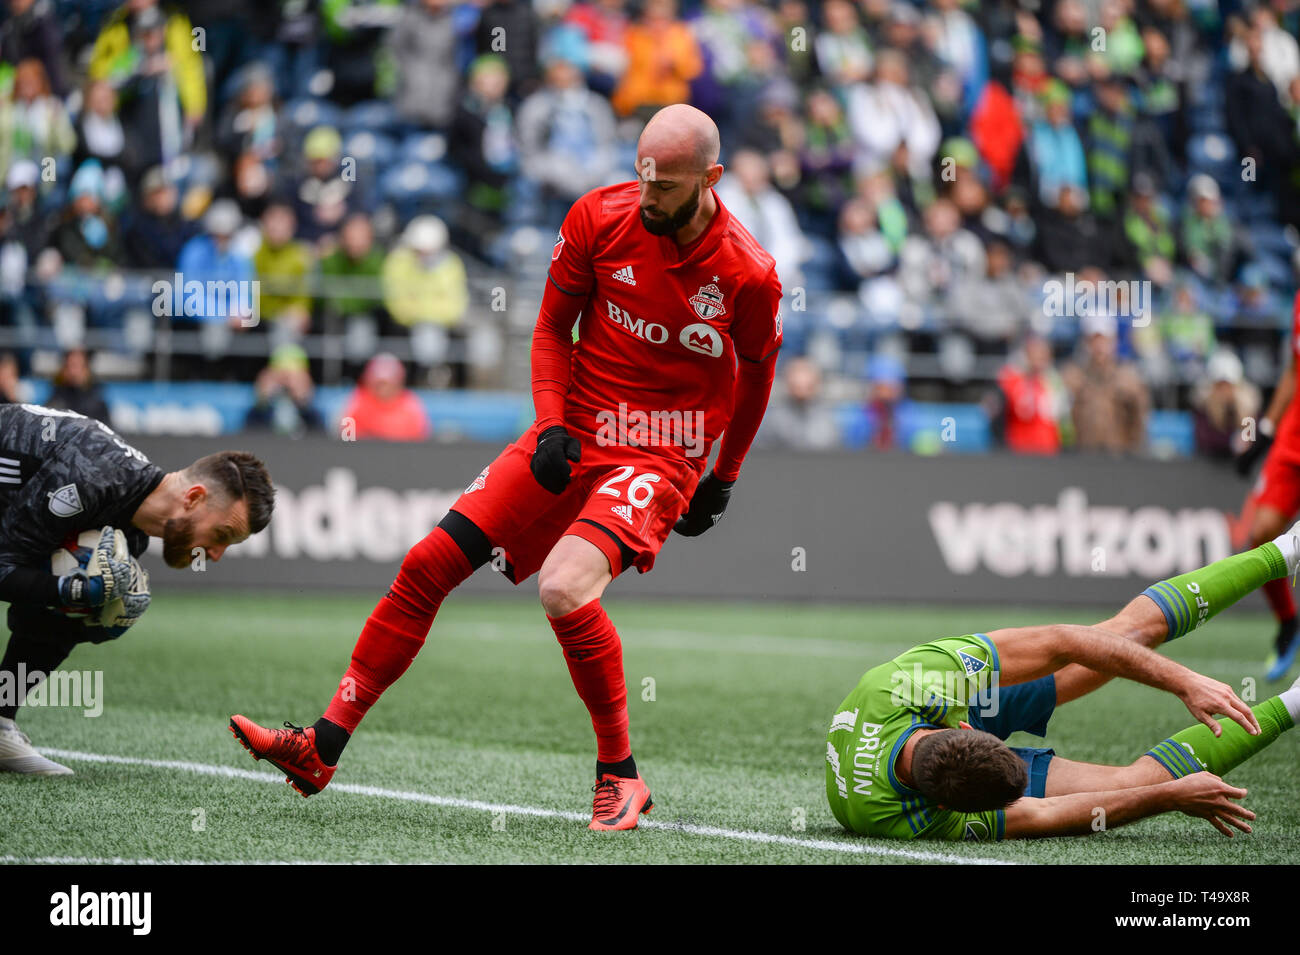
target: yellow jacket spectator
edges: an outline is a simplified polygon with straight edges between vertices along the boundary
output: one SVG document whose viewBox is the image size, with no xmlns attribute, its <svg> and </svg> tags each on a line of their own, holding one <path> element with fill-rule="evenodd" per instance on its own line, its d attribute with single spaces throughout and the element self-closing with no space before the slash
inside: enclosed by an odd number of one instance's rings
<svg viewBox="0 0 1300 955">
<path fill-rule="evenodd" d="M 260 303 L 262 317 L 267 321 L 291 323 L 299 333 L 306 332 L 310 323 L 311 300 L 308 291 L 308 276 L 314 265 L 311 251 L 306 244 L 295 240 L 296 220 L 292 207 L 285 202 L 272 202 L 261 216 L 262 242 L 253 259 L 253 266 L 261 285 Z"/>
<path fill-rule="evenodd" d="M 382 282 L 385 305 L 394 321 L 408 328 L 423 323 L 432 323 L 447 328 L 459 326 L 468 307 L 468 289 L 465 269 L 460 257 L 447 248 L 448 236 L 446 226 L 437 216 L 425 215 L 412 219 L 403 234 L 401 242 L 384 260 Z"/>
<path fill-rule="evenodd" d="M 138 71 L 142 51 L 133 36 L 134 23 L 141 13 L 158 5 L 156 0 L 128 0 L 105 23 L 95 41 L 89 66 L 90 79 L 106 79 L 117 88 Z M 190 20 L 182 10 L 168 7 L 161 10 L 165 20 L 166 49 L 183 112 L 187 121 L 196 125 L 202 118 L 207 108 L 206 80 L 201 55 L 196 48 Z"/>
</svg>

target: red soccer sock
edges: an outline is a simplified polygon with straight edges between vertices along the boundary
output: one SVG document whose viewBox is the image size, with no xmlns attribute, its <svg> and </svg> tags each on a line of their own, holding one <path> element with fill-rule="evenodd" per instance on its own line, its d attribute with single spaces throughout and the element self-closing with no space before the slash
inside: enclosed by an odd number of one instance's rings
<svg viewBox="0 0 1300 955">
<path fill-rule="evenodd" d="M 461 549 L 445 530 L 436 528 L 409 551 L 394 583 L 367 620 L 354 649 L 350 665 L 323 717 L 351 733 L 381 694 L 405 672 L 423 645 L 441 603 L 448 593 L 472 574 L 473 569 Z"/>
<path fill-rule="evenodd" d="M 621 642 L 614 626 L 597 599 L 559 618 L 548 618 L 562 648 L 575 688 L 589 710 L 598 743 L 598 762 L 619 763 L 631 756 Z"/>
<path fill-rule="evenodd" d="M 1288 578 L 1270 580 L 1262 586 L 1262 590 L 1276 618 L 1281 622 L 1293 619 L 1297 616 L 1297 610 L 1292 591 L 1291 583 Z"/>
</svg>

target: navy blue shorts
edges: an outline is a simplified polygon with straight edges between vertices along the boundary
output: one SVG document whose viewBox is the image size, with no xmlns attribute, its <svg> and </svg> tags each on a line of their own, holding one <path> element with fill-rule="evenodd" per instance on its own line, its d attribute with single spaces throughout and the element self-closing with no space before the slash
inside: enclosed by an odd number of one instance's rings
<svg viewBox="0 0 1300 955">
<path fill-rule="evenodd" d="M 1046 735 L 1048 722 L 1054 711 L 1056 703 L 1055 675 L 1050 674 L 1035 681 L 1003 687 L 998 685 L 996 694 L 987 703 L 973 702 L 969 709 L 967 720 L 975 729 L 986 731 L 1004 740 L 1017 730 L 1041 737 Z M 1047 772 L 1055 750 L 1045 748 L 1010 747 L 1024 761 L 1029 773 L 1029 779 L 1024 795 L 1036 798 L 1044 798 Z"/>
</svg>

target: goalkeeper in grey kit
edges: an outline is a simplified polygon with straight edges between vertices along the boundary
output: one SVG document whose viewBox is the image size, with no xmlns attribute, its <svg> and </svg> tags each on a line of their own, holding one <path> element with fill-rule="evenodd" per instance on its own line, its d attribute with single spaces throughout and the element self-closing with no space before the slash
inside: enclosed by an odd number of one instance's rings
<svg viewBox="0 0 1300 955">
<path fill-rule="evenodd" d="M 274 488 L 263 463 L 247 452 L 223 451 L 208 455 L 177 471 L 165 472 L 99 421 L 70 412 L 33 405 L 0 405 L 0 601 L 8 602 L 9 639 L 0 668 L 0 738 L 0 771 L 50 775 L 66 775 L 72 771 L 41 756 L 13 722 L 25 694 L 45 675 L 59 667 L 78 643 L 99 643 L 119 637 L 149 606 L 148 575 L 137 562 L 152 537 L 162 538 L 164 561 L 173 568 L 188 568 L 201 551 L 206 560 L 219 561 L 226 548 L 265 528 L 272 513 Z M 51 555 L 62 547 L 77 552 L 77 537 L 86 531 L 99 532 L 92 547 L 80 550 L 77 569 L 58 575 L 51 572 Z M 104 626 L 104 608 L 112 606 L 116 616 Z"/>
</svg>

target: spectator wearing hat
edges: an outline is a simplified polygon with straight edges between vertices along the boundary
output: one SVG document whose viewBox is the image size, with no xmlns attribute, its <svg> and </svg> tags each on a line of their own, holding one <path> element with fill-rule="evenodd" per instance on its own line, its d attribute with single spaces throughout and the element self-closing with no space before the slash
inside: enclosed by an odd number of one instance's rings
<svg viewBox="0 0 1300 955">
<path fill-rule="evenodd" d="M 865 422 L 870 447 L 879 450 L 900 448 L 900 412 L 908 404 L 905 396 L 906 374 L 902 360 L 891 354 L 881 353 L 872 357 L 867 366 L 868 394 L 865 410 Z M 851 439 L 849 443 L 858 443 Z"/>
<path fill-rule="evenodd" d="M 490 233 L 497 225 L 507 204 L 510 182 L 518 168 L 519 156 L 515 141 L 513 112 L 505 99 L 510 80 L 505 60 L 495 54 L 476 58 L 469 70 L 467 89 L 461 98 L 454 117 L 449 144 L 450 157 L 466 174 L 465 208 L 471 225 L 468 231 L 480 234 Z"/>
<path fill-rule="evenodd" d="M 127 75 L 109 79 L 119 90 L 119 115 L 132 149 L 133 169 L 127 173 L 134 180 L 147 168 L 156 165 L 170 166 L 192 145 L 194 133 L 203 120 L 203 112 L 191 113 L 187 108 L 177 73 L 178 64 L 169 44 L 169 22 L 157 6 L 147 6 L 132 20 L 133 42 L 131 51 L 134 55 Z M 200 65 L 199 82 L 205 82 Z M 92 78 L 105 78 L 97 75 L 92 71 Z"/>
<path fill-rule="evenodd" d="M 27 159 L 43 164 L 48 156 L 58 162 L 70 157 L 76 145 L 76 134 L 63 103 L 53 92 L 41 61 L 33 58 L 18 63 L 14 69 L 11 88 L 6 95 L 0 95 L 0 169 L 8 169 L 16 160 Z"/>
<path fill-rule="evenodd" d="M 261 319 L 288 329 L 296 336 L 304 335 L 309 329 L 311 317 L 311 301 L 307 285 L 308 277 L 313 267 L 313 255 L 308 245 L 295 239 L 296 219 L 291 202 L 273 199 L 267 206 L 261 217 L 261 242 L 253 257 L 253 267 L 261 284 Z"/>
<path fill-rule="evenodd" d="M 380 353 L 368 362 L 358 385 L 346 402 L 340 421 L 340 434 L 357 440 L 372 439 L 395 441 L 424 441 L 432 435 L 432 427 L 423 404 L 417 395 L 406 388 L 406 371 L 401 361 L 390 353 Z"/>
<path fill-rule="evenodd" d="M 402 234 L 401 240 L 385 259 L 382 271 L 382 283 L 385 307 L 396 324 L 410 331 L 422 326 L 434 329 L 435 351 L 445 352 L 451 342 L 463 342 L 462 326 L 468 307 L 468 283 L 463 261 L 448 246 L 448 233 L 445 224 L 436 216 L 426 215 L 413 218 Z M 449 363 L 455 387 L 464 387 L 467 383 L 467 367 L 461 359 Z"/>
<path fill-rule="evenodd" d="M 404 8 L 401 21 L 388 35 L 387 44 L 396 65 L 397 83 L 393 104 L 404 121 L 423 127 L 444 130 L 448 128 L 453 117 L 460 80 L 456 59 L 457 36 L 453 0 L 418 0 Z"/>
<path fill-rule="evenodd" d="M 1136 113 L 1124 81 L 1120 76 L 1109 75 L 1095 85 L 1096 101 L 1088 116 L 1086 128 L 1087 174 L 1090 186 L 1091 208 L 1094 214 L 1103 219 L 1117 218 L 1130 181 L 1132 153 L 1136 122 Z"/>
<path fill-rule="evenodd" d="M 626 29 L 625 40 L 628 63 L 626 71 L 611 98 L 613 107 L 620 116 L 638 115 L 646 118 L 662 106 L 690 100 L 690 85 L 704 68 L 702 52 L 691 29 L 677 18 L 676 0 L 645 0 L 640 16 Z"/>
<path fill-rule="evenodd" d="M 1203 281 L 1215 284 L 1227 283 L 1234 274 L 1243 252 L 1234 228 L 1223 209 L 1218 183 L 1207 174 L 1197 174 L 1188 184 L 1188 205 L 1184 212 L 1180 236 L 1183 256 L 1189 268 Z"/>
<path fill-rule="evenodd" d="M 102 391 L 92 374 L 88 352 L 82 348 L 73 348 L 65 352 L 53 382 L 53 389 L 44 404 L 51 408 L 68 410 L 100 421 L 111 427 L 112 423 L 108 406 L 103 396 Z"/>
<path fill-rule="evenodd" d="M 1065 368 L 1062 375 L 1071 399 L 1071 413 L 1076 446 L 1083 451 L 1104 451 L 1116 454 L 1136 454 L 1145 448 L 1147 418 L 1151 402 L 1149 393 L 1133 364 L 1118 358 L 1118 323 L 1114 316 L 1107 313 L 1088 315 L 1081 322 L 1083 336 L 1081 357 Z"/>
<path fill-rule="evenodd" d="M 156 0 L 128 0 L 103 25 L 94 43 L 88 71 L 91 79 L 106 79 L 119 90 L 133 82 L 146 78 L 159 87 L 174 88 L 181 112 L 181 119 L 190 134 L 201 123 L 208 105 L 205 71 L 199 50 L 195 47 L 190 20 L 181 9 L 170 6 L 164 7 Z"/>
<path fill-rule="evenodd" d="M 273 350 L 268 363 L 258 374 L 254 384 L 255 400 L 245 417 L 244 428 L 250 431 L 266 431 L 277 435 L 296 438 L 310 432 L 324 431 L 324 421 L 320 411 L 313 405 L 314 384 L 310 375 L 308 357 L 300 345 L 284 342 Z"/>
<path fill-rule="evenodd" d="M 188 241 L 181 249 L 177 269 L 183 282 L 222 283 L 224 287 L 247 288 L 255 277 L 251 257 L 239 250 L 232 241 L 243 221 L 239 209 L 232 200 L 220 199 L 212 204 L 203 218 L 204 232 Z M 173 322 L 200 323 L 223 322 L 239 328 L 248 316 L 238 314 L 227 308 L 208 314 L 206 294 L 202 303 L 194 303 L 196 307 L 173 316 Z"/>
<path fill-rule="evenodd" d="M 342 167 L 342 140 L 338 130 L 330 126 L 318 126 L 311 130 L 304 139 L 302 149 L 304 168 L 296 180 L 291 180 L 286 191 L 292 194 L 299 235 L 306 242 L 317 243 L 323 238 L 334 233 L 350 211 L 370 211 L 355 177 L 344 177 Z"/>
<path fill-rule="evenodd" d="M 22 247 L 27 262 L 34 262 L 37 256 L 47 247 L 52 224 L 38 193 L 39 171 L 35 162 L 24 159 L 13 163 L 9 168 L 5 181 L 9 219 L 8 237 Z"/>
<path fill-rule="evenodd" d="M 1235 353 L 1227 349 L 1220 349 L 1212 354 L 1207 364 L 1204 376 L 1197 384 L 1192 400 L 1197 453 L 1219 460 L 1230 460 L 1245 450 L 1247 443 L 1243 438 L 1243 421 L 1257 417 L 1261 403 L 1259 388 L 1244 380 L 1242 363 Z"/>
<path fill-rule="evenodd" d="M 178 190 L 167 178 L 161 167 L 153 167 L 142 176 L 138 203 L 127 214 L 123 229 L 123 245 L 127 265 L 139 269 L 174 270 L 177 266 L 182 248 L 195 235 L 195 227 L 178 213 Z"/>
<path fill-rule="evenodd" d="M 117 94 L 110 84 L 102 80 L 92 80 L 86 83 L 84 94 L 84 105 L 76 123 L 77 143 L 74 160 L 78 165 L 88 158 L 96 159 L 106 168 L 117 168 L 123 174 L 136 168 L 132 145 L 117 113 Z"/>
<path fill-rule="evenodd" d="M 69 202 L 59 223 L 51 236 L 51 244 L 59 253 L 64 264 L 84 269 L 115 269 L 120 267 L 122 252 L 116 223 L 103 204 L 104 173 L 96 160 L 88 160 L 75 173 L 69 185 Z"/>
<path fill-rule="evenodd" d="M 1027 143 L 1027 147 L 1032 173 L 1037 182 L 1039 198 L 1042 204 L 1050 208 L 1056 205 L 1064 187 L 1087 190 L 1087 164 L 1083 144 L 1071 120 L 1070 91 L 1060 80 L 1053 80 L 1046 84 L 1040 97 L 1044 116 L 1032 124 Z"/>
</svg>

